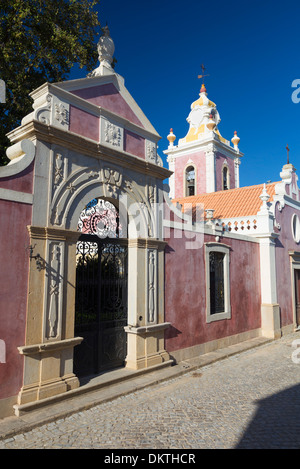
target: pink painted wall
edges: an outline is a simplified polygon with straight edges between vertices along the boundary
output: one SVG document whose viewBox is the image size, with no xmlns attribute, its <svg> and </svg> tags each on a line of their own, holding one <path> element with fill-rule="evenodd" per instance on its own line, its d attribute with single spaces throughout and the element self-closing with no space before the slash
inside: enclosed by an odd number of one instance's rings
<svg viewBox="0 0 300 469">
<path fill-rule="evenodd" d="M 0 200 L 1 227 L 0 234 L 1 257 L 0 280 L 0 339 L 5 341 L 6 345 L 6 363 L 0 363 L 0 399 L 6 398 L 17 394 L 22 386 L 23 372 L 23 358 L 18 352 L 17 347 L 24 345 L 25 337 L 25 332 L 27 300 L 29 254 L 25 249 L 29 244 L 29 238 L 26 226 L 31 224 L 31 219 L 32 207 L 25 204 L 2 200 Z"/>
<path fill-rule="evenodd" d="M 110 83 L 97 86 L 79 90 L 72 91 L 72 93 L 94 104 L 102 107 L 142 127 L 143 125 L 113 84 Z"/>
<path fill-rule="evenodd" d="M 205 152 L 198 152 L 190 154 L 175 159 L 175 198 L 186 197 L 184 192 L 185 188 L 184 182 L 185 172 L 189 160 L 192 160 L 191 166 L 195 165 L 196 171 L 196 194 L 206 193 L 206 171 Z"/>
<path fill-rule="evenodd" d="M 100 126 L 99 117 L 93 115 L 70 104 L 70 112 L 69 117 L 70 123 L 69 130 L 77 134 L 96 141 L 99 142 L 99 136 Z"/>
<path fill-rule="evenodd" d="M 216 191 L 222 190 L 223 184 L 223 179 L 222 181 L 223 176 L 222 172 L 224 163 L 227 162 L 228 168 L 229 168 L 230 180 L 230 189 L 236 188 L 235 187 L 235 180 L 234 161 L 230 158 L 228 158 L 218 152 L 216 156 Z"/>
<path fill-rule="evenodd" d="M 124 151 L 125 151 L 131 154 L 139 157 L 145 159 L 145 139 L 142 137 L 129 131 L 125 130 L 124 131 Z"/>
<path fill-rule="evenodd" d="M 283 327 L 293 323 L 292 283 L 289 250 L 300 252 L 300 245 L 295 242 L 292 235 L 291 222 L 293 213 L 297 213 L 300 219 L 300 211 L 286 205 L 280 213 L 277 205 L 275 214 L 277 222 L 279 222 L 281 228 L 280 230 L 276 229 L 274 230 L 280 235 L 276 242 L 276 269 L 277 291 L 277 300 L 280 307 L 281 315 L 281 326 Z"/>
<path fill-rule="evenodd" d="M 169 352 L 197 345 L 236 334 L 260 328 L 261 322 L 260 306 L 261 302 L 260 283 L 259 247 L 257 243 L 225 238 L 220 240 L 231 247 L 230 258 L 230 283 L 231 319 L 206 323 L 206 291 L 205 268 L 205 256 L 204 247 L 186 250 L 185 245 L 185 239 L 180 237 L 181 233 L 172 229 L 170 236 L 166 239 L 167 243 L 165 254 L 165 320 L 171 322 L 172 327 L 165 332 L 166 348 Z M 204 242 L 215 241 L 214 237 L 205 235 Z"/>
<path fill-rule="evenodd" d="M 300 199 L 300 191 L 297 184 L 298 183 L 297 174 L 294 172 L 292 175 L 292 188 L 293 186 L 292 197 L 293 199 L 299 201 Z M 288 187 L 287 185 L 286 187 Z"/>
</svg>

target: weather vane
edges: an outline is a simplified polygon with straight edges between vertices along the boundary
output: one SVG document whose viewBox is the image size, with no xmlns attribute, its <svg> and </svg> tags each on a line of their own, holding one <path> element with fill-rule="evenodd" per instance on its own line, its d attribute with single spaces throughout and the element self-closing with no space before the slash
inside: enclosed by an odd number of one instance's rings
<svg viewBox="0 0 300 469">
<path fill-rule="evenodd" d="M 203 85 L 204 83 L 204 77 L 210 76 L 206 74 L 206 76 L 204 73 L 206 69 L 205 68 L 203 64 L 201 66 L 202 71 L 202 75 L 198 75 L 199 80 L 200 79 L 202 78 L 203 80 Z"/>
<path fill-rule="evenodd" d="M 288 143 L 286 147 L 287 153 L 287 164 L 289 164 L 289 152 L 290 150 L 288 145 Z"/>
</svg>

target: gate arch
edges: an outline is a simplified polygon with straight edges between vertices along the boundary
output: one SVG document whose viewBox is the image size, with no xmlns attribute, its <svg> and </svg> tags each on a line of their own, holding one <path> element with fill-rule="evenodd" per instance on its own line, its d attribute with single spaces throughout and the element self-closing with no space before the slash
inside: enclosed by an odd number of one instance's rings
<svg viewBox="0 0 300 469">
<path fill-rule="evenodd" d="M 77 230 L 77 225 L 80 214 L 88 202 L 97 198 L 104 198 L 117 205 L 121 216 L 125 218 L 127 213 L 129 217 L 129 223 L 128 228 L 131 233 L 130 237 L 140 237 L 145 238 L 154 234 L 157 230 L 155 217 L 149 197 L 131 177 L 125 176 L 121 172 L 121 168 L 113 168 L 102 163 L 99 167 L 90 167 L 76 171 L 67 178 L 56 191 L 52 200 L 50 212 L 50 218 L 52 225 L 72 230 Z"/>
<path fill-rule="evenodd" d="M 82 336 L 84 340 L 74 351 L 74 371 L 77 376 L 86 376 L 96 374 L 108 369 L 124 366 L 127 353 L 127 336 L 124 328 L 127 326 L 128 273 L 127 254 L 127 239 L 124 238 L 117 208 L 107 200 L 100 198 L 91 200 L 82 212 L 78 224 L 78 230 L 82 233 L 77 243 L 76 256 L 76 284 L 75 307 L 75 335 Z"/>
</svg>

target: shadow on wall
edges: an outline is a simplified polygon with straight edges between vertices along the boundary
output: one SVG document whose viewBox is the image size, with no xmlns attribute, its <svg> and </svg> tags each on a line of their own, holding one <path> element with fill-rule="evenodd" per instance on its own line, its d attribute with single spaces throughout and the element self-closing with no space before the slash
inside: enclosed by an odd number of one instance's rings
<svg viewBox="0 0 300 469">
<path fill-rule="evenodd" d="M 257 402 L 258 408 L 256 413 L 252 421 L 249 425 L 235 449 L 300 449 L 300 384 L 299 384 L 267 398 Z"/>
<path fill-rule="evenodd" d="M 182 332 L 173 326 L 171 325 L 167 330 L 165 333 L 165 338 L 168 339 L 174 338 L 181 334 L 182 334 Z"/>
</svg>

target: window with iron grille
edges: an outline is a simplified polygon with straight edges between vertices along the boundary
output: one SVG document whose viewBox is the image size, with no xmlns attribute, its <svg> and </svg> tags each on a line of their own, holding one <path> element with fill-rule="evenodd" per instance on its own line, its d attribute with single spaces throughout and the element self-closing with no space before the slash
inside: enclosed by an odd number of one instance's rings
<svg viewBox="0 0 300 469">
<path fill-rule="evenodd" d="M 223 319 L 231 319 L 230 294 L 229 262 L 230 247 L 222 243 L 216 243 L 212 242 L 205 244 L 206 283 L 206 318 L 207 322 L 210 322 Z"/>
<path fill-rule="evenodd" d="M 224 300 L 224 259 L 225 253 L 212 251 L 209 254 L 210 280 L 210 313 L 215 314 L 224 312 L 225 307 Z"/>
</svg>

